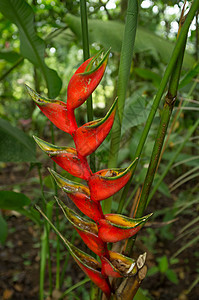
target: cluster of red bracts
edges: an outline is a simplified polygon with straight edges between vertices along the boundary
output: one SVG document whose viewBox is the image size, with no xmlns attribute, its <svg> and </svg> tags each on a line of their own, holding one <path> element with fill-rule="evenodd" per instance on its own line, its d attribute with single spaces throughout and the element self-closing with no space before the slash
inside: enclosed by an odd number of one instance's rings
<svg viewBox="0 0 199 300">
<path fill-rule="evenodd" d="M 95 151 L 104 140 L 110 131 L 114 121 L 117 99 L 114 102 L 112 106 L 104 118 L 87 123 L 80 127 L 77 126 L 74 110 L 86 101 L 97 86 L 102 78 L 107 64 L 109 52 L 109 50 L 103 57 L 98 65 L 93 70 L 92 67 L 98 57 L 98 55 L 85 61 L 77 70 L 70 80 L 67 91 L 67 103 L 57 100 L 50 100 L 43 98 L 27 86 L 29 94 L 41 110 L 54 125 L 72 136 L 75 144 L 75 148 L 65 147 L 58 147 L 48 143 L 36 137 L 35 140 L 42 150 L 48 154 L 48 156 L 62 168 L 71 174 L 86 181 L 88 186 L 74 182 L 68 180 L 52 170 L 50 171 L 58 185 L 66 192 L 68 196 L 79 209 L 83 213 L 94 221 L 92 221 L 82 218 L 64 204 L 60 200 L 56 199 L 66 217 L 71 223 L 89 248 L 101 258 L 101 264 L 91 256 L 76 248 L 59 233 L 66 246 L 76 261 L 83 270 L 98 287 L 109 297 L 111 293 L 111 288 L 109 283 L 108 276 L 116 277 L 133 276 L 137 270 L 136 262 L 132 259 L 115 252 L 109 251 L 107 247 L 108 242 L 117 242 L 130 237 L 138 232 L 151 215 L 136 219 L 128 218 L 124 216 L 115 214 L 103 214 L 100 201 L 108 198 L 125 186 L 131 176 L 134 162 L 127 169 L 106 169 L 93 173 L 90 168 L 86 157 Z"/>
</svg>

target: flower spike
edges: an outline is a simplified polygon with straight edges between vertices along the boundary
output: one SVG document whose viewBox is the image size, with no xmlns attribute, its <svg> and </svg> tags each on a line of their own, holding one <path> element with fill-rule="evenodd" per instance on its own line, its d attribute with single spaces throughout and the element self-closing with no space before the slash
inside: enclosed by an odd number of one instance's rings
<svg viewBox="0 0 199 300">
<path fill-rule="evenodd" d="M 83 104 L 95 89 L 100 82 L 103 76 L 108 61 L 108 57 L 110 52 L 110 50 L 108 50 L 103 57 L 99 64 L 92 70 L 91 69 L 93 65 L 96 61 L 101 52 L 99 53 L 95 56 L 94 57 L 87 60 L 80 66 L 72 77 L 69 82 L 67 92 L 67 108 L 73 110 Z"/>
<path fill-rule="evenodd" d="M 116 98 L 113 104 L 108 112 L 104 118 L 94 121 L 89 122 L 78 128 L 74 135 L 74 140 L 78 154 L 79 154 L 84 157 L 91 154 L 92 153 L 97 149 L 104 140 L 110 131 L 112 127 L 114 120 L 116 108 L 117 98 Z"/>
<path fill-rule="evenodd" d="M 91 256 L 82 251 L 76 247 L 72 244 L 66 239 L 63 236 L 41 210 L 40 208 L 36 206 L 37 209 L 47 221 L 49 224 L 64 243 L 66 247 L 80 267 L 95 284 L 106 294 L 107 298 L 109 298 L 111 293 L 110 285 L 108 279 L 104 278 L 101 273 L 101 267 L 100 263 Z"/>
<path fill-rule="evenodd" d="M 109 256 L 106 244 L 98 237 L 98 229 L 97 224 L 93 222 L 85 219 L 81 217 L 76 213 L 72 210 L 67 207 L 64 203 L 56 198 L 56 200 L 58 204 L 62 210 L 65 216 L 68 220 L 74 227 L 79 234 L 86 245 L 96 254 L 100 256 Z"/>
<path fill-rule="evenodd" d="M 60 175 L 54 171 L 50 169 L 49 170 L 51 174 L 54 178 L 59 187 L 63 189 L 64 192 L 66 192 L 68 196 L 80 210 L 82 212 L 87 216 L 92 219 L 96 222 L 103 218 L 103 213 L 100 204 L 95 202 L 90 199 L 90 194 L 89 189 L 85 186 L 81 184 L 79 184 L 75 182 L 70 181 Z"/>
<path fill-rule="evenodd" d="M 91 171 L 89 166 L 87 160 L 83 158 L 84 157 L 80 158 L 77 156 L 77 152 L 74 148 L 66 147 L 58 147 L 54 145 L 44 141 L 41 139 L 35 136 L 33 136 L 33 137 L 40 148 L 56 163 L 62 168 L 68 172 L 72 175 L 83 179 L 86 180 L 91 176 Z"/>
<path fill-rule="evenodd" d="M 120 241 L 128 238 L 136 234 L 143 226 L 151 216 L 153 214 L 150 214 L 141 218 L 129 218 L 122 215 L 114 214 L 107 214 L 104 219 L 99 220 L 98 235 L 104 242 L 112 242 L 112 243 Z"/>
<path fill-rule="evenodd" d="M 123 188 L 130 178 L 133 171 L 134 163 L 136 162 L 137 158 L 136 158 L 127 169 L 109 169 L 101 170 L 95 173 L 90 177 L 88 181 L 88 185 L 90 190 L 91 199 L 95 201 L 100 201 L 105 199 L 111 196 L 117 192 L 122 188 Z"/>
<path fill-rule="evenodd" d="M 77 129 L 77 125 L 75 119 L 74 112 L 72 111 L 67 110 L 66 102 L 65 104 L 64 102 L 57 100 L 53 100 L 42 97 L 28 86 L 26 85 L 27 90 L 29 94 L 33 100 L 44 114 L 55 126 L 64 131 L 70 134 L 71 134 Z"/>
</svg>

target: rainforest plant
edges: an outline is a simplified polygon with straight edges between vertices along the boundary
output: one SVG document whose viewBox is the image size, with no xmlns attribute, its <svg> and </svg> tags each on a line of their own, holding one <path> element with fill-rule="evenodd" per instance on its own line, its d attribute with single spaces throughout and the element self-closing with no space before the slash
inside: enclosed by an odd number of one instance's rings
<svg viewBox="0 0 199 300">
<path fill-rule="evenodd" d="M 85 219 L 67 207 L 65 200 L 61 201 L 56 197 L 57 202 L 67 219 L 74 227 L 90 250 L 99 256 L 98 260 L 80 250 L 65 238 L 40 209 L 38 209 L 63 241 L 71 254 L 81 268 L 98 287 L 103 291 L 107 298 L 115 294 L 117 299 L 129 300 L 133 298 L 146 274 L 145 254 L 140 256 L 137 260 L 130 258 L 135 240 L 135 236 L 151 215 L 143 216 L 144 211 L 152 197 L 150 190 L 158 165 L 167 129 L 176 99 L 188 30 L 191 22 L 198 8 L 198 0 L 194 0 L 187 17 L 182 11 L 176 45 L 159 87 L 135 153 L 135 159 L 127 169 L 116 169 L 119 146 L 124 105 L 131 64 L 135 34 L 138 2 L 133 0 L 128 2 L 128 11 L 122 48 L 118 80 L 118 96 L 105 117 L 99 120 L 92 121 L 88 118 L 89 122 L 79 127 L 76 121 L 74 111 L 88 99 L 102 78 L 107 64 L 109 51 L 102 56 L 101 60 L 97 63 L 101 53 L 92 58 L 87 59 L 77 70 L 70 80 L 67 91 L 67 102 L 45 99 L 28 87 L 28 92 L 41 110 L 55 126 L 71 135 L 74 141 L 75 148 L 67 147 L 59 147 L 34 137 L 40 148 L 48 154 L 50 158 L 62 168 L 74 176 L 86 181 L 87 185 L 82 184 L 68 180 L 53 170 L 50 171 L 56 182 L 80 210 L 84 214 L 92 220 Z M 168 82 L 168 90 L 161 113 L 160 123 L 155 141 L 147 174 L 141 191 L 134 204 L 133 218 L 121 215 L 127 193 L 152 123 L 166 87 Z M 92 171 L 87 160 L 88 156 L 93 154 L 107 136 L 116 118 L 112 132 L 110 153 L 108 169 L 97 171 Z M 125 248 L 125 253 L 129 257 L 109 250 L 107 243 L 114 243 L 128 238 Z M 119 204 L 118 214 L 110 214 L 111 196 L 124 188 Z M 103 211 L 101 207 L 100 200 L 105 203 Z M 122 283 L 118 283 L 117 279 L 125 278 Z M 192 130 L 198 126 L 197 121 Z M 111 283 L 109 277 L 115 278 Z"/>
<path fill-rule="evenodd" d="M 135 160 L 128 168 L 122 169 L 104 169 L 97 172 L 93 173 L 90 168 L 87 160 L 87 156 L 94 152 L 104 140 L 108 134 L 113 124 L 116 110 L 117 98 L 114 102 L 105 117 L 101 119 L 87 123 L 78 128 L 75 117 L 74 110 L 84 103 L 97 86 L 102 78 L 108 61 L 109 51 L 108 51 L 94 69 L 92 67 L 99 57 L 100 53 L 94 57 L 87 60 L 80 66 L 70 80 L 67 91 L 67 103 L 57 100 L 49 100 L 42 97 L 27 86 L 28 91 L 30 95 L 40 109 L 49 119 L 55 126 L 71 135 L 74 141 L 75 148 L 67 147 L 59 147 L 44 141 L 35 136 L 34 139 L 43 151 L 47 153 L 50 158 L 62 168 L 72 175 L 87 181 L 87 186 L 79 183 L 68 180 L 53 170 L 50 171 L 59 187 L 64 191 L 73 202 L 90 220 L 81 217 L 75 212 L 66 206 L 67 201 L 63 201 L 56 199 L 64 214 L 68 220 L 74 227 L 88 247 L 100 258 L 100 262 L 77 248 L 64 238 L 58 230 L 54 227 L 52 223 L 48 220 L 64 242 L 69 251 L 80 267 L 90 278 L 106 295 L 108 299 L 113 291 L 109 281 L 109 276 L 117 278 L 135 276 L 140 267 L 136 261 L 119 253 L 108 250 L 107 243 L 114 243 L 131 237 L 139 231 L 151 215 L 134 219 L 118 214 L 103 214 L 100 201 L 105 200 L 116 193 L 123 188 L 130 178 Z"/>
</svg>

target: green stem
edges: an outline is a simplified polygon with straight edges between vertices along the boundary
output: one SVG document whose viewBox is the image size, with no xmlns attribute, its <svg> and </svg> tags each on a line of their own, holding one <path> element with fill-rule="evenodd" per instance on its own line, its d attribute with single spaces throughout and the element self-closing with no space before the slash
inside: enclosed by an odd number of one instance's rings
<svg viewBox="0 0 199 300">
<path fill-rule="evenodd" d="M 44 298 L 44 292 L 45 272 L 47 255 L 48 253 L 48 262 L 49 282 L 49 294 L 52 295 L 52 291 L 53 287 L 52 282 L 52 274 L 51 255 L 50 251 L 49 234 L 49 227 L 46 220 L 44 222 L 44 230 L 41 239 L 41 252 L 40 257 L 41 255 L 40 266 L 40 300 L 43 300 Z M 38 172 L 40 183 L 40 187 L 42 195 L 42 203 L 43 211 L 46 211 L 46 203 L 44 191 L 43 186 L 43 181 L 41 173 L 40 166 L 38 166 Z"/>
<path fill-rule="evenodd" d="M 64 297 L 75 289 L 81 286 L 90 281 L 90 279 L 88 278 L 86 278 L 76 284 L 72 286 L 64 292 L 60 298 L 58 298 L 60 299 L 58 300 L 63 299 L 63 297 Z"/>
<path fill-rule="evenodd" d="M 3 74 L 2 75 L 0 78 L 0 81 L 3 81 L 7 75 L 8 75 L 16 68 L 24 61 L 24 58 L 20 58 L 14 65 Z"/>
<path fill-rule="evenodd" d="M 68 251 L 65 259 L 64 266 L 63 265 L 61 276 L 60 283 L 61 287 L 63 284 L 66 271 L 68 265 L 69 257 L 70 259 L 70 254 Z M 77 233 L 74 229 L 73 234 L 71 240 L 72 245 L 75 239 L 76 235 L 76 233 Z"/>
<path fill-rule="evenodd" d="M 123 39 L 120 61 L 118 79 L 117 96 L 118 94 L 118 110 L 117 108 L 114 124 L 112 129 L 111 138 L 111 144 L 110 148 L 109 157 L 108 168 L 113 168 L 117 166 L 117 162 L 120 143 L 121 135 L 121 130 L 126 94 L 127 90 L 127 86 L 129 81 L 130 70 L 132 61 L 134 46 L 135 39 L 137 26 L 138 8 L 138 0 L 129 0 L 128 5 L 126 17 L 125 29 Z M 103 209 L 104 213 L 108 213 L 111 211 L 112 197 L 103 202 Z"/>
<path fill-rule="evenodd" d="M 83 49 L 84 61 L 90 58 L 89 47 L 88 26 L 87 15 L 86 0 L 80 0 L 80 7 L 81 19 L 82 35 Z M 90 96 L 87 100 L 87 116 L 88 122 L 92 121 L 93 119 L 93 113 L 92 96 Z M 90 156 L 90 166 L 92 171 L 95 172 L 95 153 L 92 153 Z"/>
<path fill-rule="evenodd" d="M 188 32 L 189 27 L 193 19 L 195 14 L 198 10 L 199 0 L 194 0 L 188 14 L 187 13 L 186 19 L 181 29 L 181 31 L 177 41 L 170 60 L 168 64 L 161 82 L 158 91 L 154 100 L 152 108 L 150 112 L 143 131 L 135 154 L 135 159 L 136 157 L 140 158 L 140 156 L 142 152 L 144 146 L 152 123 L 156 113 L 159 106 L 160 101 L 165 90 L 167 83 L 172 72 L 174 67 L 175 67 L 176 61 L 182 48 Z M 131 178 L 128 183 L 125 187 L 122 194 L 120 201 L 122 202 L 121 206 L 123 207 L 127 194 L 133 178 L 137 165 L 139 161 L 140 160 L 138 159 L 135 164 L 134 170 L 132 174 Z"/>
<path fill-rule="evenodd" d="M 134 215 L 136 217 L 140 217 L 142 216 L 147 205 L 147 201 L 157 168 L 164 141 L 171 115 L 176 99 L 182 65 L 184 54 L 186 44 L 186 40 L 187 36 L 184 36 L 184 43 L 177 59 L 175 68 L 171 76 L 169 84 L 168 92 L 166 96 L 164 106 L 161 115 L 161 119 L 153 149 L 150 162 L 145 179 L 142 190 L 140 198 L 138 199 L 138 203 L 135 210 Z M 126 249 L 125 254 L 131 255 L 136 238 L 136 234 L 134 237 L 128 240 Z"/>
</svg>

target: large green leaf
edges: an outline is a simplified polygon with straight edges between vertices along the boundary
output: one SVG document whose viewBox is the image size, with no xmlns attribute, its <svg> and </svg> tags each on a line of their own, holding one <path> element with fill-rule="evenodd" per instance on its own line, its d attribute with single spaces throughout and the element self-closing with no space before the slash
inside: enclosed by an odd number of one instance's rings
<svg viewBox="0 0 199 300">
<path fill-rule="evenodd" d="M 40 68 L 41 71 L 45 79 L 47 85 L 50 99 L 55 97 L 59 94 L 61 87 L 62 83 L 57 73 L 53 70 L 47 67 L 44 60 L 45 48 L 45 43 L 41 38 L 37 36 L 34 27 L 34 13 L 30 5 L 24 0 L 0 0 L 0 10 L 4 16 L 12 22 L 16 24 L 19 30 L 20 40 L 20 49 L 22 56 L 32 62 L 36 67 Z"/>
<path fill-rule="evenodd" d="M 25 194 L 15 192 L 11 191 L 0 191 L 0 207 L 1 209 L 16 210 L 23 208 L 25 206 L 29 205 L 31 201 L 30 200 Z"/>
<path fill-rule="evenodd" d="M 122 23 L 114 21 L 91 20 L 88 22 L 89 32 L 89 39 L 90 43 L 99 43 L 106 48 L 111 47 L 112 51 L 116 52 L 120 52 L 122 43 L 124 27 Z M 174 47 L 173 43 L 158 36 L 142 27 L 138 26 L 135 43 L 135 52 L 151 51 L 155 57 L 160 57 L 163 62 L 168 63 L 171 56 L 172 51 Z M 66 21 L 68 25 L 78 38 L 81 40 L 81 25 L 80 18 L 74 16 L 70 14 L 67 14 Z M 184 67 L 189 68 L 194 64 L 195 61 L 192 55 L 186 53 L 184 60 Z"/>
<path fill-rule="evenodd" d="M 28 136 L 22 131 L 17 128 L 12 126 L 8 121 L 1 119 L 0 120 L 0 161 L 7 162 L 36 162 L 36 148 L 34 140 Z"/>
<path fill-rule="evenodd" d="M 21 58 L 21 55 L 18 53 L 14 51 L 0 51 L 0 59 L 6 60 L 7 62 L 14 63 Z"/>
</svg>

